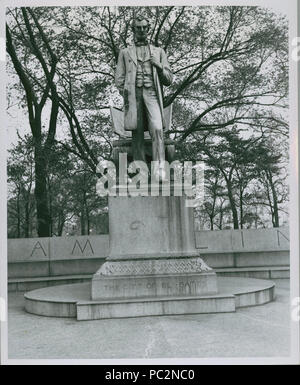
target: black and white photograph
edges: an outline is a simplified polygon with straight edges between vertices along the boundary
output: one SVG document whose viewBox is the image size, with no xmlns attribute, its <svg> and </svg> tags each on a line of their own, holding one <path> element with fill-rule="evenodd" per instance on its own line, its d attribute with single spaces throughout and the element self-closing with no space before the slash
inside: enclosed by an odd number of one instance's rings
<svg viewBox="0 0 300 385">
<path fill-rule="evenodd" d="M 298 99 L 297 66 L 300 60 L 300 40 L 297 36 L 297 1 L 258 0 L 254 1 L 135 2 L 6 0 L 1 6 L 2 35 L 0 49 L 1 77 L 1 216 L 0 220 L 1 248 L 0 275 L 1 365 L 33 365 L 37 362 L 50 365 L 59 363 L 113 365 L 178 365 L 178 370 L 122 371 L 115 368 L 104 372 L 103 379 L 136 382 L 144 380 L 197 380 L 197 374 L 188 365 L 216 364 L 299 364 L 299 330 L 300 308 L 299 285 Z"/>
</svg>

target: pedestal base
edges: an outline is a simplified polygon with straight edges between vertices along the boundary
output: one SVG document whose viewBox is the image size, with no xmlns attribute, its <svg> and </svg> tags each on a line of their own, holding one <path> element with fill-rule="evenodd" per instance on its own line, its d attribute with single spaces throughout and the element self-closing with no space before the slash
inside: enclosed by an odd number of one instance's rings
<svg viewBox="0 0 300 385">
<path fill-rule="evenodd" d="M 129 299 L 122 299 L 106 301 L 82 302 L 77 304 L 77 320 L 90 320 L 116 318 L 153 316 L 172 315 L 195 314 L 235 312 L 235 297 L 232 295 L 215 295 L 213 296 L 207 296 L 177 297 Z"/>
<path fill-rule="evenodd" d="M 93 300 L 99 299 L 144 298 L 153 298 L 174 296 L 177 297 L 202 295 L 218 293 L 216 274 L 205 263 L 200 257 L 184 257 L 186 258 L 152 259 L 121 261 L 107 260 L 92 278 L 91 296 Z"/>
<path fill-rule="evenodd" d="M 91 287 L 91 300 L 103 301 L 147 299 L 151 302 L 163 298 L 180 298 L 216 294 L 218 291 L 216 274 L 199 256 L 199 252 L 195 246 L 193 210 L 187 206 L 187 196 L 168 196 L 110 197 L 109 202 L 110 250 L 109 255 L 105 262 L 93 277 Z"/>
</svg>

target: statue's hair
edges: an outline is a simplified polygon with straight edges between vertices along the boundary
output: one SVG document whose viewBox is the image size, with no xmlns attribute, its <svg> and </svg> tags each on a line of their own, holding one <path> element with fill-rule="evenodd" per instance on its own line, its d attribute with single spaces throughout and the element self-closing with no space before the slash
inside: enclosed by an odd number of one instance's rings
<svg viewBox="0 0 300 385">
<path fill-rule="evenodd" d="M 135 26 L 136 21 L 141 21 L 146 20 L 149 28 L 150 28 L 150 22 L 148 18 L 141 14 L 140 15 L 134 16 L 133 20 L 132 18 L 131 27 L 133 31 Z"/>
</svg>

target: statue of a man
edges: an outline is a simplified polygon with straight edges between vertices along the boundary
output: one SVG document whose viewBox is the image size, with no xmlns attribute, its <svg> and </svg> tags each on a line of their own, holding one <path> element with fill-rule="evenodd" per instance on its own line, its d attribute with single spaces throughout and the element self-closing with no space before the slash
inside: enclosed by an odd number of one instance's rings
<svg viewBox="0 0 300 385">
<path fill-rule="evenodd" d="M 163 108 L 162 85 L 170 85 L 172 81 L 172 75 L 166 54 L 163 49 L 154 46 L 148 43 L 147 36 L 149 29 L 149 24 L 148 20 L 141 16 L 135 18 L 132 23 L 135 44 L 120 51 L 116 70 L 115 79 L 116 85 L 124 99 L 124 126 L 125 130 L 132 131 L 132 143 L 133 159 L 146 161 L 145 157 L 144 142 L 144 130 L 148 129 L 152 140 L 152 160 L 162 162 L 165 160 L 165 153 L 163 133 L 163 129 L 165 125 L 163 113 Z"/>
</svg>

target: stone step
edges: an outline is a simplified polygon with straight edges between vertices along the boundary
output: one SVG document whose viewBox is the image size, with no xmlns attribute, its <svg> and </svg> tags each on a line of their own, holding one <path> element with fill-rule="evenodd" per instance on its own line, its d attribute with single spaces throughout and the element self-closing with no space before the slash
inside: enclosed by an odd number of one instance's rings
<svg viewBox="0 0 300 385">
<path fill-rule="evenodd" d="M 197 295 L 192 296 L 188 295 L 176 296 L 156 296 L 149 298 L 139 298 L 123 299 L 119 298 L 103 300 L 91 300 L 90 295 L 90 283 L 85 283 L 69 285 L 62 285 L 30 291 L 24 295 L 26 311 L 32 314 L 59 317 L 73 317 L 79 320 L 87 320 L 115 318 L 165 315 L 186 314 L 191 314 L 233 312 L 238 308 L 246 306 L 255 306 L 270 302 L 275 298 L 274 290 L 275 286 L 274 282 L 267 280 L 263 280 L 248 278 L 226 277 L 218 277 L 218 283 L 219 289 L 217 294 L 205 295 L 201 296 Z"/>
<path fill-rule="evenodd" d="M 220 268 L 214 269 L 218 276 L 226 276 L 245 277 L 254 278 L 267 279 L 290 278 L 290 266 L 268 266 L 266 267 L 254 267 L 232 268 Z"/>
<path fill-rule="evenodd" d="M 8 291 L 11 292 L 19 291 L 20 292 L 32 290 L 50 286 L 54 286 L 59 284 L 63 284 L 87 282 L 91 280 L 94 274 L 82 274 L 80 275 L 63 275 L 63 276 L 24 278 L 8 278 Z M 220 268 L 214 269 L 218 276 L 229 276 L 267 279 L 290 278 L 290 270 L 289 266 L 268 266 L 269 267 L 233 268 Z"/>
<path fill-rule="evenodd" d="M 16 292 L 14 291 L 22 292 L 30 290 L 33 290 L 46 287 L 67 284 L 87 282 L 91 280 L 93 274 L 84 274 L 80 275 L 68 275 L 58 276 L 48 277 L 50 276 L 45 277 L 23 278 L 8 278 L 8 291 L 11 292 Z"/>
</svg>

